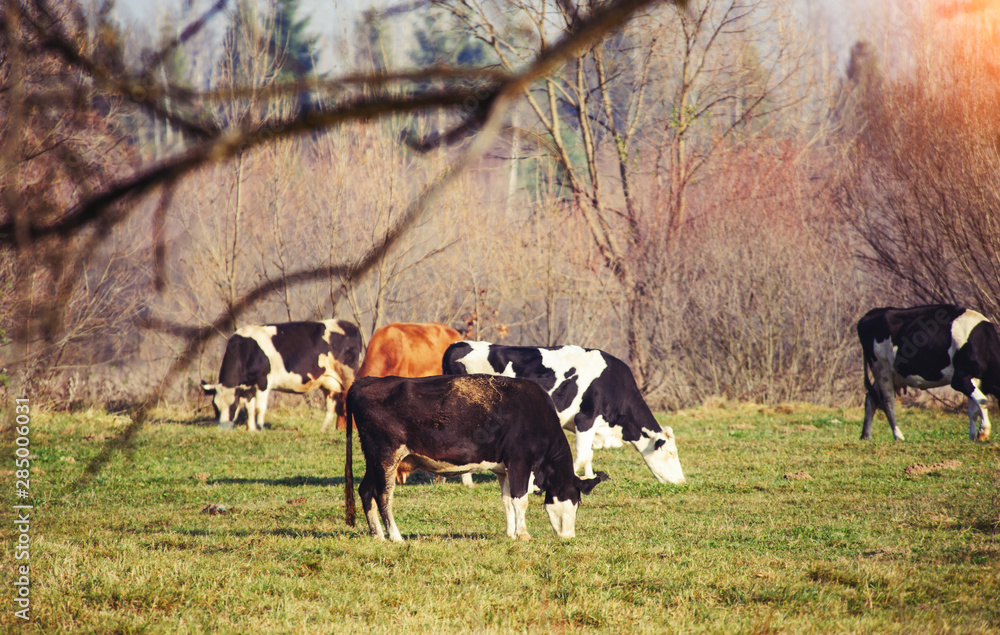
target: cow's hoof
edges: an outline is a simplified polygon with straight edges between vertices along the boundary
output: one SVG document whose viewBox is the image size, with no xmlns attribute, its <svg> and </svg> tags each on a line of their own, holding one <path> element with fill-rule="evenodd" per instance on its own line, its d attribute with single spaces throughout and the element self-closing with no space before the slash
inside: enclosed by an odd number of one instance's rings
<svg viewBox="0 0 1000 635">
<path fill-rule="evenodd" d="M 529 533 L 527 532 L 521 532 L 523 533 L 516 535 L 516 540 L 525 541 L 530 541 L 531 537 Z"/>
<path fill-rule="evenodd" d="M 988 441 L 990 436 L 990 431 L 986 431 L 980 430 L 978 434 L 978 441 Z"/>
</svg>

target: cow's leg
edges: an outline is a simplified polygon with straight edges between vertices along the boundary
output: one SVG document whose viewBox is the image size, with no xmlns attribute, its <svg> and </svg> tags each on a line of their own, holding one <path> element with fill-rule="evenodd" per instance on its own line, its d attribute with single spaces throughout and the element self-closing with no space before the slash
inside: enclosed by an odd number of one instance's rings
<svg viewBox="0 0 1000 635">
<path fill-rule="evenodd" d="M 248 431 L 256 431 L 256 417 L 258 398 L 255 396 L 247 400 L 245 400 L 247 416 L 247 427 Z"/>
<path fill-rule="evenodd" d="M 267 412 L 267 400 L 271 393 L 271 388 L 257 391 L 257 430 L 264 430 L 264 413 Z"/>
<path fill-rule="evenodd" d="M 337 422 L 336 426 L 338 430 L 346 430 L 347 426 L 346 413 L 346 390 L 341 389 L 335 396 L 335 409 Z"/>
<path fill-rule="evenodd" d="M 513 502 L 510 494 L 509 483 L 505 473 L 497 473 L 497 477 L 501 490 L 501 501 L 504 509 L 506 522 L 506 533 L 508 537 L 515 538 L 517 534 L 516 531 L 515 515 Z"/>
<path fill-rule="evenodd" d="M 593 478 L 594 474 L 592 466 L 593 450 L 593 443 L 596 433 L 596 428 L 592 425 L 589 430 L 583 431 L 577 430 L 575 438 L 576 452 L 576 458 L 574 462 L 574 472 L 579 474 L 582 468 L 584 478 Z"/>
<path fill-rule="evenodd" d="M 874 390 L 878 392 L 881 403 L 879 404 L 885 413 L 892 433 L 895 440 L 901 441 L 906 440 L 898 427 L 895 409 L 895 393 L 894 372 L 885 364 L 881 363 L 877 363 L 873 369 L 873 373 L 875 381 Z"/>
<path fill-rule="evenodd" d="M 376 470 L 368 469 L 359 486 L 358 492 L 369 527 L 371 535 L 379 540 L 384 540 L 385 538 L 378 511 L 373 507 L 373 501 L 380 496 L 380 490 L 384 490 L 385 486 L 379 483 L 381 476 Z"/>
<path fill-rule="evenodd" d="M 516 539 L 526 541 L 532 539 L 527 529 L 526 522 L 526 512 L 528 505 L 528 493 L 518 497 L 512 497 L 512 502 L 514 514 L 515 528 L 515 533 Z"/>
<path fill-rule="evenodd" d="M 989 441 L 991 430 L 991 425 L 989 421 L 986 406 L 987 399 L 985 394 L 979 393 L 983 396 L 981 401 L 977 399 L 977 403 L 981 419 L 977 437 L 978 441 Z"/>
<path fill-rule="evenodd" d="M 877 408 L 876 403 L 871 391 L 867 391 L 865 401 L 865 412 L 861 436 L 861 440 L 870 440 L 872 432 L 872 422 Z"/>
<path fill-rule="evenodd" d="M 895 392 L 891 389 L 887 393 L 883 392 L 884 402 L 884 409 L 891 429 L 895 440 L 901 441 L 905 440 L 904 436 L 898 427 L 895 410 Z"/>
<path fill-rule="evenodd" d="M 507 484 L 514 521 L 514 529 L 512 538 L 523 540 L 531 540 L 527 529 L 526 520 L 526 512 L 532 484 L 530 465 L 522 465 L 518 462 L 507 466 Z"/>
<path fill-rule="evenodd" d="M 953 381 L 953 387 L 966 393 L 968 397 L 969 435 L 970 440 L 988 440 L 990 435 L 991 427 L 986 409 L 987 397 L 980 389 L 980 379 L 966 379 L 956 386 L 957 382 Z M 978 418 L 979 422 L 978 429 L 976 423 Z"/>
<path fill-rule="evenodd" d="M 403 539 L 394 519 L 392 508 L 393 492 L 395 484 L 395 479 L 388 479 L 386 488 L 376 500 L 383 520 L 388 531 L 389 539 L 394 542 L 403 542 Z"/>
<path fill-rule="evenodd" d="M 321 391 L 325 398 L 326 402 L 326 414 L 321 427 L 321 432 L 326 432 L 336 416 L 336 409 L 338 393 L 334 393 L 322 386 Z"/>
<path fill-rule="evenodd" d="M 471 473 L 463 473 L 461 477 L 462 484 L 470 488 L 474 488 L 475 486 L 472 475 Z"/>
<path fill-rule="evenodd" d="M 395 522 L 392 510 L 393 493 L 395 485 L 395 478 L 399 464 L 405 456 L 409 453 L 405 448 L 401 448 L 386 461 L 380 463 L 384 468 L 382 477 L 385 484 L 384 489 L 377 493 L 376 501 L 387 530 L 389 539 L 395 542 L 404 542 Z"/>
</svg>

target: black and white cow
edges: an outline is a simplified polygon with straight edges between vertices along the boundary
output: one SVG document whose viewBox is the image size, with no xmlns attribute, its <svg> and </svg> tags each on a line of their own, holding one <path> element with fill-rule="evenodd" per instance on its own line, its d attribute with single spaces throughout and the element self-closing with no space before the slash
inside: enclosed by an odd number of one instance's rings
<svg viewBox="0 0 1000 635">
<path fill-rule="evenodd" d="M 988 393 L 1000 398 L 1000 338 L 994 325 L 979 313 L 959 306 L 944 304 L 919 306 L 910 308 L 875 308 L 864 315 L 858 323 L 857 330 L 864 356 L 865 412 L 861 440 L 870 439 L 872 422 L 877 407 L 885 412 L 895 439 L 904 440 L 896 421 L 894 398 L 896 389 L 908 386 L 924 389 L 948 385 L 968 397 L 969 439 L 989 440 L 990 426 L 985 406 Z M 872 371 L 873 380 L 869 380 L 868 369 Z M 978 433 L 975 425 L 979 419 Z"/>
<path fill-rule="evenodd" d="M 624 362 L 602 351 L 574 346 L 545 347 L 505 346 L 477 341 L 462 341 L 451 345 L 445 352 L 443 366 L 445 374 L 461 374 L 482 373 L 529 379 L 539 384 L 552 397 L 563 428 L 575 432 L 576 458 L 573 468 L 587 477 L 594 476 L 592 465 L 593 448 L 620 447 L 623 440 L 629 442 L 641 455 L 650 470 L 660 482 L 678 484 L 685 482 L 672 429 L 660 427 L 641 395 L 631 371 Z"/>
<path fill-rule="evenodd" d="M 352 419 L 356 427 L 367 468 L 358 490 L 372 536 L 384 540 L 380 514 L 392 541 L 403 541 L 392 514 L 392 501 L 397 467 L 404 458 L 418 469 L 449 476 L 484 470 L 494 471 L 499 481 L 509 538 L 529 540 L 525 517 L 529 494 L 535 486 L 545 494 L 545 507 L 555 533 L 564 539 L 575 536 L 575 517 L 582 496 L 608 477 L 602 473 L 591 479 L 581 479 L 574 473 L 571 451 L 548 395 L 532 381 L 484 375 L 454 376 L 362 378 L 356 381 L 347 395 L 345 498 L 347 524 L 353 526 L 355 514 L 352 465 Z"/>
<path fill-rule="evenodd" d="M 241 408 L 246 405 L 248 430 L 263 430 L 268 398 L 271 390 L 303 394 L 319 388 L 326 398 L 326 415 L 321 429 L 326 431 L 337 412 L 343 413 L 344 395 L 352 383 L 359 363 L 362 344 L 359 328 L 348 321 L 326 320 L 297 322 L 241 327 L 229 338 L 219 374 L 219 382 L 214 384 L 201 383 L 205 394 L 212 397 L 218 425 L 231 429 Z"/>
</svg>

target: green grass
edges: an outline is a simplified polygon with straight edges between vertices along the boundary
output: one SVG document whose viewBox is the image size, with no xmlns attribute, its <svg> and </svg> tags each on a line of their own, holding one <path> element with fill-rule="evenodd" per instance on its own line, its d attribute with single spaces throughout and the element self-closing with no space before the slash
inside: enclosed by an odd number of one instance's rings
<svg viewBox="0 0 1000 635">
<path fill-rule="evenodd" d="M 538 497 L 529 506 L 530 543 L 507 539 L 497 485 L 485 475 L 471 491 L 455 480 L 440 485 L 419 477 L 396 490 L 396 519 L 407 542 L 399 545 L 372 540 L 363 521 L 349 529 L 343 517 L 343 433 L 319 434 L 319 410 L 275 409 L 268 413 L 272 428 L 261 434 L 216 430 L 188 412 L 163 412 L 139 433 L 131 450 L 117 454 L 86 488 L 70 489 L 105 443 L 87 435 L 111 435 L 127 423 L 123 417 L 96 413 L 34 413 L 32 435 L 31 622 L 25 632 L 376 632 L 615 632 L 681 633 L 804 632 L 988 632 L 1000 626 L 1000 457 L 997 444 L 968 442 L 964 414 L 903 410 L 900 419 L 907 441 L 894 443 L 882 416 L 876 422 L 875 441 L 860 443 L 860 409 L 835 410 L 800 405 L 778 410 L 748 405 L 660 416 L 675 431 L 688 485 L 658 485 L 632 448 L 596 451 L 595 466 L 613 476 L 584 501 L 577 518 L 577 539 L 562 542 L 553 535 Z M 5 435 L 2 464 L 8 510 L 13 504 L 12 436 Z M 960 460 L 962 467 L 914 477 L 903 473 L 908 464 Z M 14 587 L 12 542 L 4 538 L 2 586 L 7 599 Z M 0 621 L 5 631 L 19 622 L 8 599 Z M 226 515 L 201 514 L 207 504 L 227 506 Z M 364 472 L 363 457 L 356 448 L 356 479 Z M 789 481 L 784 475 L 801 471 L 813 478 Z"/>
</svg>

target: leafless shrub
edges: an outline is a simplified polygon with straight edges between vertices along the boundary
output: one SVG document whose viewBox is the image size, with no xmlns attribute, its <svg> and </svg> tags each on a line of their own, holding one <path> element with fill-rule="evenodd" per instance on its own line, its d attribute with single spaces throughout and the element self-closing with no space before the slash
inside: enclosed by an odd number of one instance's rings
<svg viewBox="0 0 1000 635">
<path fill-rule="evenodd" d="M 96 366 L 121 361 L 136 351 L 137 330 L 129 324 L 143 312 L 147 274 L 136 263 L 136 254 L 148 248 L 148 243 L 134 238 L 143 228 L 127 223 L 117 227 L 105 222 L 71 234 L 32 239 L 31 225 L 58 222 L 64 211 L 95 195 L 121 174 L 123 166 L 137 159 L 125 141 L 127 132 L 121 124 L 121 98 L 67 71 L 65 62 L 27 22 L 49 20 L 62 25 L 66 44 L 82 55 L 99 54 L 100 44 L 90 37 L 84 17 L 69 7 L 43 11 L 4 11 L 0 95 L 0 204 L 4 210 L 5 242 L 19 249 L 0 251 L 0 328 L 13 343 L 4 352 L 7 370 L 37 387 L 33 394 L 38 403 L 77 403 L 83 398 L 78 379 Z M 121 212 L 111 209 L 110 218 Z"/>
<path fill-rule="evenodd" d="M 968 21 L 940 31 L 932 25 L 921 25 L 911 73 L 870 73 L 880 80 L 853 84 L 856 107 L 846 113 L 854 120 L 855 137 L 840 191 L 841 206 L 867 245 L 862 257 L 889 276 L 899 291 L 881 299 L 883 304 L 914 302 L 953 302 L 975 308 L 994 318 L 1000 317 L 1000 189 L 996 176 L 1000 170 L 1000 150 L 995 133 L 1000 126 L 1000 89 L 996 81 L 996 34 L 977 29 L 978 21 Z"/>
<path fill-rule="evenodd" d="M 702 213 L 688 225 L 682 246 L 684 258 L 674 258 L 653 246 L 645 253 L 644 272 L 650 292 L 648 329 L 654 336 L 655 358 L 663 362 L 653 396 L 675 406 L 699 403 L 711 395 L 769 403 L 791 400 L 834 402 L 854 393 L 860 360 L 853 325 L 871 298 L 866 277 L 855 265 L 850 248 L 836 237 L 843 232 L 828 198 L 813 183 L 790 149 L 779 145 L 726 153 L 725 168 L 714 172 L 711 187 L 699 191 L 697 207 Z"/>
</svg>

